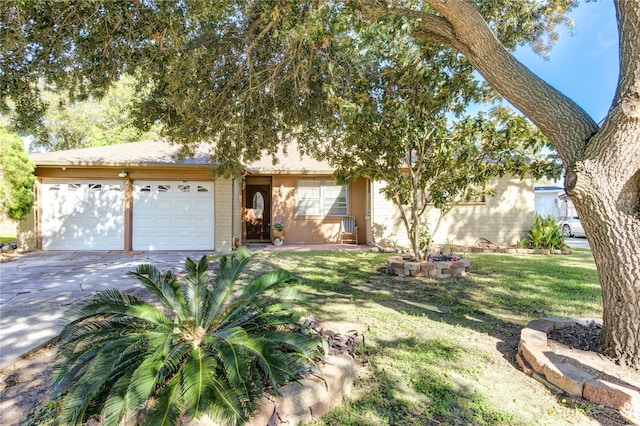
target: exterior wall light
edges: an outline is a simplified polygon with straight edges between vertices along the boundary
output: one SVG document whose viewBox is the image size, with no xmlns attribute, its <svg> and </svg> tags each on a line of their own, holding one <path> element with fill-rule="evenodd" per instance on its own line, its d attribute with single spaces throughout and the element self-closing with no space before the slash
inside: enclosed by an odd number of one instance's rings
<svg viewBox="0 0 640 426">
<path fill-rule="evenodd" d="M 128 173 L 125 171 L 121 171 L 118 175 L 120 178 L 124 178 L 128 176 Z"/>
</svg>

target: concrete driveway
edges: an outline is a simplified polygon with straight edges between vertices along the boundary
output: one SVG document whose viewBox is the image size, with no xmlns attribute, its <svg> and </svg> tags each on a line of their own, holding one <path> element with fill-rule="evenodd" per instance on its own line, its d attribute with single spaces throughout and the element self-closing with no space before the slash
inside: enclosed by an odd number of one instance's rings
<svg viewBox="0 0 640 426">
<path fill-rule="evenodd" d="M 588 240 L 584 237 L 568 237 L 566 238 L 565 239 L 565 243 L 571 248 L 579 248 L 590 249 L 590 246 Z"/>
<path fill-rule="evenodd" d="M 37 252 L 20 255 L 14 260 L 0 264 L 0 368 L 10 364 L 22 355 L 38 347 L 58 335 L 62 327 L 65 313 L 71 305 L 99 290 L 110 288 L 126 290 L 142 287 L 137 280 L 126 275 L 140 264 L 149 263 L 162 270 L 168 268 L 178 271 L 183 270 L 185 258 L 190 257 L 195 260 L 210 252 L 190 252 Z"/>
</svg>

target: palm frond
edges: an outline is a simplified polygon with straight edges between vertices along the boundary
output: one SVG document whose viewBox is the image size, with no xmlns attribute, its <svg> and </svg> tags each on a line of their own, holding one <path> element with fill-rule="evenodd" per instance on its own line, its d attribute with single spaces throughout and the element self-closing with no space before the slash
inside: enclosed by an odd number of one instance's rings
<svg viewBox="0 0 640 426">
<path fill-rule="evenodd" d="M 123 418 L 131 411 L 131 407 L 127 404 L 126 397 L 127 391 L 133 370 L 131 369 L 112 386 L 108 396 L 105 401 L 102 413 L 101 426 L 118 426 Z"/>
<path fill-rule="evenodd" d="M 92 402 L 99 394 L 105 383 L 109 380 L 111 371 L 113 366 L 117 361 L 117 357 L 113 354 L 109 354 L 99 351 L 87 367 L 86 372 L 80 376 L 74 385 L 64 399 L 63 410 L 67 419 L 73 424 L 80 424 L 85 422 L 89 416 L 89 408 Z"/>
<path fill-rule="evenodd" d="M 76 305 L 70 309 L 68 316 L 71 320 L 63 330 L 62 334 L 63 338 L 67 331 L 74 329 L 76 324 L 95 317 L 101 317 L 107 315 L 124 315 L 135 318 L 154 324 L 170 324 L 173 322 L 165 316 L 160 310 L 147 302 L 134 296 L 123 293 L 115 289 L 108 289 L 102 291 L 96 292 L 92 298 Z"/>
<path fill-rule="evenodd" d="M 211 307 L 204 321 L 205 324 L 210 324 L 210 319 L 217 314 L 224 305 L 232 293 L 236 281 L 252 257 L 246 247 L 241 247 L 231 256 L 222 256 L 219 267 L 216 271 L 208 297 L 211 304 Z"/>
<path fill-rule="evenodd" d="M 188 317 L 185 307 L 185 301 L 176 276 L 172 271 L 168 270 L 163 273 L 153 266 L 148 264 L 142 264 L 134 271 L 129 272 L 128 275 L 135 277 L 154 295 L 180 319 L 183 319 Z"/>
<path fill-rule="evenodd" d="M 207 300 L 207 286 L 210 281 L 208 273 L 208 260 L 207 256 L 203 256 L 197 264 L 189 258 L 186 259 L 186 272 L 185 277 L 186 287 L 185 291 L 186 297 L 186 306 L 190 316 L 194 318 L 196 324 L 201 326 L 202 322 L 203 312 L 206 308 Z"/>
<path fill-rule="evenodd" d="M 180 376 L 174 377 L 162 388 L 150 410 L 148 417 L 144 421 L 143 425 L 156 426 L 167 426 L 178 425 L 183 408 L 184 403 L 181 398 L 180 385 Z"/>
<path fill-rule="evenodd" d="M 182 369 L 183 397 L 187 404 L 185 408 L 188 415 L 192 418 L 198 418 L 205 410 L 204 398 L 209 376 L 207 365 L 209 361 L 201 349 L 202 348 L 195 346 L 192 350 L 188 360 L 185 363 Z M 215 372 L 215 366 L 211 365 L 212 368 Z"/>
<path fill-rule="evenodd" d="M 291 280 L 292 276 L 289 272 L 281 269 L 277 269 L 262 275 L 244 289 L 242 298 L 253 297 L 256 295 L 262 295 L 266 292 Z"/>
</svg>

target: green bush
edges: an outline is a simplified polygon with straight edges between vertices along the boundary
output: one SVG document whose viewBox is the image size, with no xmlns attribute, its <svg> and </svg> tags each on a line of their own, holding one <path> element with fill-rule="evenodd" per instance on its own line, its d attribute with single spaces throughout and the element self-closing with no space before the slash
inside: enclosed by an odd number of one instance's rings
<svg viewBox="0 0 640 426">
<path fill-rule="evenodd" d="M 73 309 L 72 317 L 61 333 L 53 395 L 63 397 L 62 417 L 69 424 L 83 424 L 98 414 L 103 425 L 117 425 L 135 418 L 138 424 L 177 424 L 183 416 L 192 419 L 208 414 L 216 421 L 226 424 L 244 423 L 256 408 L 256 403 L 266 387 L 276 389 L 286 382 L 299 378 L 301 373 L 307 371 L 317 356 L 318 339 L 300 324 L 301 315 L 291 307 L 296 295 L 290 288 L 282 286 L 291 276 L 283 270 L 274 270 L 239 288 L 234 285 L 251 256 L 243 246 L 232 256 L 223 256 L 215 273 L 209 275 L 207 256 L 195 263 L 187 257 L 183 286 L 171 271 L 161 272 L 151 265 L 142 265 L 129 274 L 138 279 L 157 300 L 153 304 L 113 289 L 103 291 Z"/>
<path fill-rule="evenodd" d="M 530 247 L 536 249 L 559 249 L 566 248 L 565 237 L 554 216 L 549 216 L 545 218 L 538 214 L 535 214 L 534 223 L 529 231 L 528 237 L 530 242 Z"/>
</svg>

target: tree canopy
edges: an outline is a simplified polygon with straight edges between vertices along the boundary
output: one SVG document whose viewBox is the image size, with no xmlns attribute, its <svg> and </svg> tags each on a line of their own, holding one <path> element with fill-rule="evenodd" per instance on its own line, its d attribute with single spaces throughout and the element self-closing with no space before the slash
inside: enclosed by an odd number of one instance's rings
<svg viewBox="0 0 640 426">
<path fill-rule="evenodd" d="M 27 127 L 37 121 L 45 109 L 38 82 L 44 80 L 70 92 L 72 99 L 93 95 L 102 96 L 124 73 L 140 75 L 136 89 L 138 99 L 133 114 L 139 126 L 148 127 L 160 119 L 169 139 L 188 146 L 203 140 L 217 141 L 216 158 L 224 166 L 221 171 L 241 169 L 241 163 L 257 159 L 265 153 L 275 153 L 280 145 L 296 137 L 301 146 L 312 145 L 317 138 L 315 130 L 325 128 L 327 94 L 331 91 L 332 74 L 349 69 L 348 47 L 353 43 L 353 29 L 387 9 L 383 2 L 371 1 L 356 2 L 256 1 L 227 0 L 215 2 L 152 1 L 148 2 L 81 2 L 67 3 L 31 1 L 13 4 L 0 10 L 0 20 L 3 24 L 0 93 L 6 111 L 8 97 L 16 100 L 17 122 Z M 532 42 L 542 50 L 549 30 L 564 19 L 563 14 L 574 2 L 570 0 L 557 0 L 553 6 L 531 1 L 512 7 L 488 0 L 479 4 L 501 39 L 510 47 Z M 370 37 L 389 38 L 393 27 L 417 28 L 417 21 L 410 11 L 429 7 L 418 1 L 397 2 L 400 13 L 386 14 L 381 20 L 390 22 Z M 419 44 L 406 44 L 419 54 Z"/>
<path fill-rule="evenodd" d="M 100 100 L 92 97 L 70 101 L 66 94 L 57 92 L 54 87 L 43 91 L 43 100 L 48 106 L 42 119 L 35 123 L 31 129 L 21 129 L 25 133 L 32 133 L 36 136 L 34 140 L 34 146 L 50 151 L 133 142 L 149 137 L 148 133 L 136 127 L 130 112 L 136 98 L 134 90 L 134 80 L 129 77 L 118 79 Z"/>
<path fill-rule="evenodd" d="M 33 189 L 35 180 L 33 173 L 35 166 L 29 159 L 21 138 L 7 130 L 4 126 L 0 125 L 0 151 L 2 154 L 0 157 L 0 214 L 1 214 L 15 221 L 22 220 L 31 209 L 34 203 L 35 198 Z"/>
</svg>

